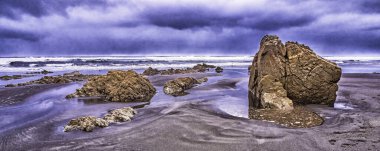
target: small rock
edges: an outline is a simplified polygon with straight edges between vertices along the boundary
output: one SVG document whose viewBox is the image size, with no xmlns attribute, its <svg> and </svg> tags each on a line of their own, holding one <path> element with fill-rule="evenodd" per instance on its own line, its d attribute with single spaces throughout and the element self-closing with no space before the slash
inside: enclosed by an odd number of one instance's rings
<svg viewBox="0 0 380 151">
<path fill-rule="evenodd" d="M 107 114 L 105 115 L 103 119 L 111 123 L 117 122 L 121 122 L 130 121 L 133 116 L 137 113 L 133 108 L 129 107 L 126 107 L 124 108 L 112 110 Z"/>
<path fill-rule="evenodd" d="M 70 121 L 64 128 L 64 132 L 67 132 L 75 130 L 80 130 L 84 131 L 89 132 L 93 131 L 96 127 L 101 127 L 99 128 L 108 127 L 110 123 L 111 125 L 112 123 L 130 121 L 135 114 L 137 113 L 133 108 L 129 107 L 123 107 L 125 108 L 116 109 L 109 111 L 103 118 L 99 118 L 92 116 L 85 116 L 70 120 Z"/>
<path fill-rule="evenodd" d="M 64 127 L 64 131 L 66 132 L 76 130 L 80 130 L 88 132 L 94 131 L 92 130 L 96 127 L 101 127 L 101 128 L 109 126 L 109 122 L 103 119 L 94 117 L 95 116 L 83 116 L 85 117 L 81 117 L 74 119 L 70 120 L 70 122 Z"/>
</svg>

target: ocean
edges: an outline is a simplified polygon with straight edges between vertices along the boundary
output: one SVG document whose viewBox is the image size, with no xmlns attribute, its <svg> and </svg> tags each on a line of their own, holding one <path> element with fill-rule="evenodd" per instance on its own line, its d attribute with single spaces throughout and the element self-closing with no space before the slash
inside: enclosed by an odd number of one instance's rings
<svg viewBox="0 0 380 151">
<path fill-rule="evenodd" d="M 169 68 L 180 68 L 191 67 L 199 63 L 205 63 L 223 67 L 236 69 L 241 68 L 246 68 L 252 63 L 253 57 L 251 56 L 68 56 L 58 56 L 54 57 L 0 57 L 0 75 L 16 73 L 31 72 L 46 70 L 55 72 L 72 71 L 110 70 L 117 69 L 127 70 L 128 69 L 141 70 L 150 67 L 162 69 Z M 325 58 L 338 64 L 343 69 L 343 73 L 367 73 L 380 72 L 380 57 L 367 57 L 345 56 L 325 56 Z"/>
</svg>

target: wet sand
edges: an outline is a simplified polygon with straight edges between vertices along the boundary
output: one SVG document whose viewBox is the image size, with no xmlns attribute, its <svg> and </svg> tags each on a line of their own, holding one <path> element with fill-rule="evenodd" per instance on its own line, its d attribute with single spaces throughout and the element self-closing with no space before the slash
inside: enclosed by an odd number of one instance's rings
<svg viewBox="0 0 380 151">
<path fill-rule="evenodd" d="M 380 75 L 374 74 L 344 74 L 339 84 L 338 97 L 334 108 L 323 105 L 308 105 L 307 107 L 324 118 L 324 123 L 320 126 L 309 128 L 288 128 L 270 122 L 248 119 L 247 85 L 248 77 L 246 70 L 230 70 L 226 69 L 222 76 L 212 76 L 203 74 L 193 75 L 198 77 L 209 76 L 209 82 L 200 85 L 188 91 L 189 95 L 178 97 L 164 95 L 162 91 L 162 81 L 174 78 L 173 76 L 158 76 L 148 77 L 159 91 L 149 104 L 142 108 L 137 109 L 138 113 L 132 121 L 112 125 L 106 128 L 96 129 L 92 133 L 78 131 L 67 133 L 63 132 L 63 126 L 72 118 L 83 115 L 89 115 L 99 116 L 106 113 L 110 109 L 133 105 L 134 104 L 89 102 L 78 100 L 65 101 L 64 96 L 82 85 L 74 84 L 62 87 L 55 87 L 53 91 L 39 93 L 35 91 L 24 92 L 31 95 L 17 98 L 19 103 L 5 106 L 0 108 L 0 118 L 14 120 L 0 120 L 0 150 L 209 150 L 324 150 L 378 150 L 380 143 Z M 38 111 L 37 115 L 25 117 L 13 115 L 21 112 L 33 114 Z M 11 96 L 18 93 L 9 91 L 7 95 Z M 33 107 L 40 107 L 39 110 L 27 110 Z M 47 102 L 52 102 L 51 106 L 46 105 L 40 106 Z M 36 96 L 30 96 L 37 93 L 41 94 Z"/>
</svg>

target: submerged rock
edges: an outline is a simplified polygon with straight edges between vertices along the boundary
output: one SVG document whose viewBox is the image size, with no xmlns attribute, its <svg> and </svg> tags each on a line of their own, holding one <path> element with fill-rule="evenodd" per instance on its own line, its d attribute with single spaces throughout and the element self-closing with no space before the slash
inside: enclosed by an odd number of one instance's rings
<svg viewBox="0 0 380 151">
<path fill-rule="evenodd" d="M 149 81 L 149 80 L 131 70 L 125 71 L 116 70 L 114 71 L 110 71 L 105 75 L 94 77 L 88 80 L 88 81 L 81 89 L 77 89 L 75 93 L 67 96 L 67 98 L 78 97 L 88 97 L 92 96 L 99 97 L 104 97 L 108 101 L 124 102 L 139 101 L 148 101 L 156 94 L 156 90 L 153 86 Z"/>
<path fill-rule="evenodd" d="M 289 99 L 298 104 L 308 104 L 312 103 L 319 104 L 327 104 L 331 105 L 334 103 L 336 96 L 336 92 L 338 88 L 337 83 L 339 81 L 341 74 L 341 69 L 334 63 L 324 59 L 315 54 L 309 47 L 295 42 L 288 42 L 284 45 L 277 36 L 269 36 L 267 35 L 261 40 L 260 49 L 255 56 L 251 67 L 249 83 L 249 101 L 250 107 L 257 108 L 290 109 L 292 105 L 289 101 Z"/>
<path fill-rule="evenodd" d="M 190 77 L 182 77 L 184 78 L 179 78 L 172 80 L 169 81 L 164 84 L 164 88 L 163 89 L 165 94 L 169 95 L 178 96 L 186 95 L 185 90 L 191 89 L 193 87 L 198 84 L 205 82 L 209 79 L 205 78 L 197 79 Z"/>
<path fill-rule="evenodd" d="M 218 67 L 215 68 L 215 72 L 219 73 L 223 72 L 223 68 L 218 66 Z"/>
<path fill-rule="evenodd" d="M 88 132 L 94 131 L 92 130 L 96 127 L 101 127 L 101 128 L 109 126 L 109 122 L 101 118 L 97 118 L 93 116 L 83 116 L 85 117 L 81 117 L 74 119 L 70 120 L 70 122 L 64 127 L 64 131 L 66 132 L 76 130 L 80 130 Z"/>
</svg>

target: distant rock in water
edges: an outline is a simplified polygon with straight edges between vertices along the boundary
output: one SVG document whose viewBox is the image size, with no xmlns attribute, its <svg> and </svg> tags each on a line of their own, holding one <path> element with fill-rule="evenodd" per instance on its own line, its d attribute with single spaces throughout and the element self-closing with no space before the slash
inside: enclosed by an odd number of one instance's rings
<svg viewBox="0 0 380 151">
<path fill-rule="evenodd" d="M 215 68 L 215 72 L 219 73 L 223 72 L 223 68 L 218 66 L 218 67 Z"/>
<path fill-rule="evenodd" d="M 16 85 L 12 84 L 7 85 L 4 87 L 11 87 L 22 86 L 40 84 L 63 84 L 78 81 L 83 81 L 91 77 L 97 76 L 95 75 L 85 75 L 78 73 L 80 72 L 75 72 L 75 74 L 73 73 L 56 76 L 45 76 L 37 80 L 35 80 L 23 83 L 20 83 Z"/>
<path fill-rule="evenodd" d="M 182 77 L 184 78 L 179 78 L 172 80 L 169 81 L 164 84 L 164 88 L 163 89 L 165 94 L 169 95 L 178 96 L 182 96 L 188 94 L 184 91 L 190 89 L 196 85 L 205 82 L 209 79 L 205 78 L 197 79 L 190 77 Z"/>
<path fill-rule="evenodd" d="M 156 90 L 150 82 L 150 81 L 142 76 L 131 70 L 125 71 L 116 70 L 114 71 L 110 71 L 105 75 L 94 77 L 89 79 L 87 83 L 80 89 L 77 89 L 75 93 L 67 96 L 67 98 L 80 97 L 91 97 L 89 96 L 104 97 L 108 101 L 124 102 L 143 101 L 148 101 L 156 94 Z"/>
<path fill-rule="evenodd" d="M 144 75 L 150 76 L 160 74 L 160 70 L 156 69 L 154 69 L 151 67 L 150 67 L 144 71 L 143 74 Z"/>
<path fill-rule="evenodd" d="M 4 76 L 0 76 L 0 80 L 8 80 L 21 79 L 27 77 L 31 77 L 31 75 L 12 75 L 10 76 L 6 75 Z"/>
<path fill-rule="evenodd" d="M 52 72 L 47 70 L 43 70 L 40 72 L 26 72 L 26 74 L 45 74 L 54 73 Z"/>
<path fill-rule="evenodd" d="M 260 49 L 255 56 L 252 65 L 250 72 L 249 87 L 249 103 L 251 108 L 291 109 L 293 106 L 291 102 L 298 104 L 325 104 L 332 105 L 336 98 L 336 91 L 339 89 L 337 83 L 340 79 L 341 75 L 341 69 L 334 63 L 322 58 L 317 55 L 307 46 L 293 42 L 288 42 L 284 45 L 277 36 L 271 36 L 267 35 L 261 40 Z"/>
<path fill-rule="evenodd" d="M 103 128 L 104 127 L 108 127 L 110 123 L 111 125 L 112 123 L 130 121 L 135 114 L 137 113 L 133 108 L 129 107 L 123 107 L 125 108 L 116 109 L 109 111 L 103 118 L 99 118 L 92 116 L 85 116 L 70 120 L 70 122 L 64 127 L 64 131 L 67 132 L 75 130 L 80 130 L 88 132 L 90 132 L 97 127 Z"/>
<path fill-rule="evenodd" d="M 192 68 L 179 69 L 175 69 L 171 68 L 166 70 L 161 70 L 155 69 L 151 67 L 150 67 L 143 72 L 143 75 L 151 76 L 160 74 L 163 75 L 183 74 L 191 73 L 204 72 L 205 72 L 209 70 L 209 68 L 216 68 L 216 66 L 212 65 L 207 65 L 209 64 L 201 63 L 203 64 L 198 64 L 196 65 Z"/>
</svg>

